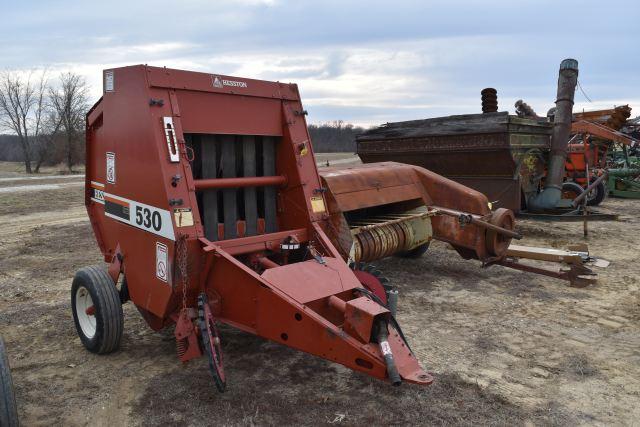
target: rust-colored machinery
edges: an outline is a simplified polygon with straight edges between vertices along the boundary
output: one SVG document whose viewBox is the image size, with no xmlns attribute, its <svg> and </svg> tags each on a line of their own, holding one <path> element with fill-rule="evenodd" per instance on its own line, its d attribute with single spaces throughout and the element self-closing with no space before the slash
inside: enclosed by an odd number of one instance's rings
<svg viewBox="0 0 640 427">
<path fill-rule="evenodd" d="M 486 197 L 476 191 L 422 168 L 394 162 L 384 162 L 339 169 L 327 168 L 321 171 L 322 182 L 327 191 L 327 205 L 330 217 L 323 227 L 344 257 L 356 262 L 369 262 L 392 255 L 414 257 L 423 254 L 432 238 L 449 243 L 466 259 L 478 259 L 485 262 L 502 259 L 512 238 L 522 238 L 514 231 L 515 223 L 512 211 L 505 209 L 491 210 Z"/>
<path fill-rule="evenodd" d="M 133 66 L 104 71 L 104 95 L 87 114 L 86 206 L 96 238 L 109 268 L 85 267 L 75 275 L 71 295 L 75 326 L 86 349 L 100 354 L 118 349 L 123 327 L 122 303 L 132 301 L 152 328 L 158 330 L 174 324 L 179 359 L 185 361 L 206 354 L 217 388 L 225 389 L 222 349 L 217 323 L 221 322 L 395 384 L 405 381 L 426 386 L 433 378 L 421 368 L 394 317 L 396 291 L 363 263 L 394 254 L 417 255 L 432 237 L 451 243 L 463 256 L 488 263 L 502 260 L 514 233 L 513 213 L 504 209 L 491 212 L 486 196 L 428 171 L 400 164 L 373 165 L 318 174 L 297 85 L 144 66 Z"/>
<path fill-rule="evenodd" d="M 556 106 L 550 113 L 553 118 L 540 117 L 522 100 L 516 101 L 517 115 L 510 115 L 506 112 L 497 112 L 496 89 L 489 88 L 482 91 L 483 113 L 443 117 L 386 124 L 357 136 L 357 152 L 363 162 L 397 161 L 423 167 L 475 189 L 487 195 L 493 206 L 510 209 L 519 214 L 533 218 L 583 221 L 585 217 L 574 205 L 582 190 L 576 182 L 564 182 L 580 172 L 570 168 L 575 156 L 569 155 L 569 148 L 575 148 L 570 139 L 571 134 L 582 131 L 581 127 L 586 121 L 572 122 L 572 107 L 578 73 L 578 61 L 567 59 L 560 64 L 556 102 Z M 611 219 L 615 216 L 591 212 L 588 219 Z M 618 119 L 619 113 L 606 116 L 606 123 Z M 595 127 L 604 128 L 601 124 L 592 123 Z M 590 188 L 588 195 L 596 193 Z M 602 180 L 596 184 L 602 186 Z"/>
<path fill-rule="evenodd" d="M 628 147 L 636 146 L 636 141 L 627 135 L 601 123 L 611 123 L 613 119 L 604 120 L 599 122 L 594 120 L 580 119 L 572 123 L 572 139 L 579 138 L 581 142 L 573 142 L 568 145 L 568 154 L 565 166 L 567 181 L 562 188 L 570 199 L 578 197 L 588 186 L 598 180 L 605 172 L 612 177 L 621 173 L 619 169 L 608 170 L 608 155 L 615 144 L 620 145 L 626 153 Z M 591 206 L 596 206 L 604 200 L 608 192 L 607 184 L 611 179 L 606 180 L 601 179 L 588 194 L 587 203 Z M 623 112 L 630 112 L 630 108 L 624 105 Z M 613 114 L 619 109 L 614 109 L 611 117 L 615 118 L 619 115 Z M 613 185 L 611 191 L 615 192 L 617 186 Z M 589 114 L 587 113 L 580 113 L 579 117 Z"/>
<path fill-rule="evenodd" d="M 459 115 L 404 122 L 390 123 L 365 132 L 357 137 L 357 153 L 364 163 L 395 161 L 422 167 L 486 194 L 495 207 L 507 208 L 517 213 L 527 209 L 527 200 L 539 191 L 541 178 L 545 170 L 545 160 L 549 152 L 549 144 L 552 126 L 546 121 L 518 117 L 504 112 Z"/>
</svg>

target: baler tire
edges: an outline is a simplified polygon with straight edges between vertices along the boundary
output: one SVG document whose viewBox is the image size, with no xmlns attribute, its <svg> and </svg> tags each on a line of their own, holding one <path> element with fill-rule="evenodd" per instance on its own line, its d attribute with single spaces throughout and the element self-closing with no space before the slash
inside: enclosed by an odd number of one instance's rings
<svg viewBox="0 0 640 427">
<path fill-rule="evenodd" d="M 80 269 L 76 274 L 73 281 L 71 292 L 71 303 L 75 326 L 81 341 L 88 351 L 98 354 L 106 354 L 114 352 L 119 348 L 124 326 L 123 312 L 120 295 L 113 281 L 105 269 L 99 266 L 91 266 Z M 87 308 L 84 314 L 79 315 L 77 298 L 83 290 L 88 293 L 89 301 L 93 305 Z M 83 330 L 83 325 L 82 321 L 87 328 L 95 327 L 92 336 Z M 93 306 L 93 314 L 86 313 Z M 90 324 L 93 316 L 95 325 Z M 87 294 L 80 295 L 86 299 Z"/>
<path fill-rule="evenodd" d="M 8 359 L 2 338 L 0 336 L 0 426 L 13 427 L 19 426 L 15 397 Z"/>
<path fill-rule="evenodd" d="M 412 249 L 410 250 L 400 252 L 396 255 L 402 258 L 415 259 L 422 257 L 428 250 L 430 243 L 431 242 L 427 242 Z"/>
<path fill-rule="evenodd" d="M 587 197 L 587 206 L 597 206 L 604 201 L 607 195 L 607 189 L 603 179 L 594 189 L 593 189 Z M 593 197 L 589 197 L 592 195 L 593 193 Z"/>
</svg>

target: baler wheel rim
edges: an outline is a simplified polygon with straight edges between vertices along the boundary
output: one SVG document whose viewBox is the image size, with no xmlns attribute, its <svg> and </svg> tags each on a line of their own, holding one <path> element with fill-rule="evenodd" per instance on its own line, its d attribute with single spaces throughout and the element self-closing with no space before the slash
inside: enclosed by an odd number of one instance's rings
<svg viewBox="0 0 640 427">
<path fill-rule="evenodd" d="M 221 393 L 225 391 L 226 387 L 226 377 L 224 372 L 223 357 L 220 335 L 217 329 L 206 294 L 203 293 L 198 296 L 198 307 L 201 341 L 203 348 L 208 360 L 209 369 L 213 377 L 216 387 Z"/>
<path fill-rule="evenodd" d="M 78 318 L 78 322 L 82 331 L 87 338 L 91 339 L 95 336 L 97 327 L 96 323 L 95 308 L 92 298 L 87 288 L 83 286 L 79 286 L 76 292 L 75 304 L 76 306 L 76 311 Z M 92 308 L 94 314 L 90 314 Z"/>
</svg>

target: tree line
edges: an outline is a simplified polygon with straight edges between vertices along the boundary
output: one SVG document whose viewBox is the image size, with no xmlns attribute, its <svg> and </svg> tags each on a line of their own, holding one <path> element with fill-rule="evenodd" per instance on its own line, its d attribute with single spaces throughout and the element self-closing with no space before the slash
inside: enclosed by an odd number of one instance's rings
<svg viewBox="0 0 640 427">
<path fill-rule="evenodd" d="M 0 136 L 0 160 L 11 160 L 23 162 L 27 173 L 38 173 L 42 165 L 64 162 L 70 172 L 74 165 L 84 161 L 84 150 L 85 114 L 89 106 L 88 99 L 88 85 L 80 75 L 70 72 L 63 73 L 53 80 L 47 70 L 26 72 L 6 71 L 0 73 L 0 127 L 6 134 Z"/>
<path fill-rule="evenodd" d="M 337 120 L 318 125 L 314 124 L 308 125 L 308 129 L 315 152 L 355 152 L 356 148 L 356 144 L 355 139 L 358 134 L 364 132 L 364 128 L 355 126 L 347 123 L 341 120 Z"/>
</svg>

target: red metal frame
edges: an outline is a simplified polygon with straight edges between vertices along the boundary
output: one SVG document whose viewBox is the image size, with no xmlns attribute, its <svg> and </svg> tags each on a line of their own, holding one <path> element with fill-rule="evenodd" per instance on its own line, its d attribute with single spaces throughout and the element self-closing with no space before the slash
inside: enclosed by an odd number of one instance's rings
<svg viewBox="0 0 640 427">
<path fill-rule="evenodd" d="M 104 71 L 114 86 L 105 87 L 104 95 L 87 115 L 87 144 L 86 205 L 97 240 L 107 262 L 117 259 L 127 280 L 130 297 L 152 328 L 159 329 L 179 319 L 183 290 L 175 256 L 177 240 L 184 239 L 188 251 L 187 306 L 195 307 L 197 295 L 205 291 L 215 318 L 240 329 L 338 363 L 381 379 L 388 378 L 384 355 L 372 339 L 362 334 L 389 318 L 389 310 L 376 304 L 364 302 L 360 292 L 361 284 L 342 259 L 321 226 L 329 217 L 323 207 L 322 191 L 297 85 L 137 65 Z M 195 192 L 213 188 L 260 186 L 276 185 L 278 232 L 212 242 L 206 238 Z M 184 134 L 255 135 L 281 138 L 277 148 L 275 177 L 194 180 Z M 420 384 L 431 384 L 432 377 L 424 372 L 393 326 L 388 324 L 389 342 L 403 380 Z M 261 258 L 280 255 L 279 244 L 286 239 L 294 239 L 309 248 L 317 257 L 261 270 L 255 270 L 246 255 Z M 175 215 L 190 209 L 193 221 L 178 225 Z M 159 270 L 164 255 L 169 265 Z M 167 118 L 171 119 L 170 130 L 166 131 Z M 345 312 L 335 307 L 345 303 Z"/>
</svg>

